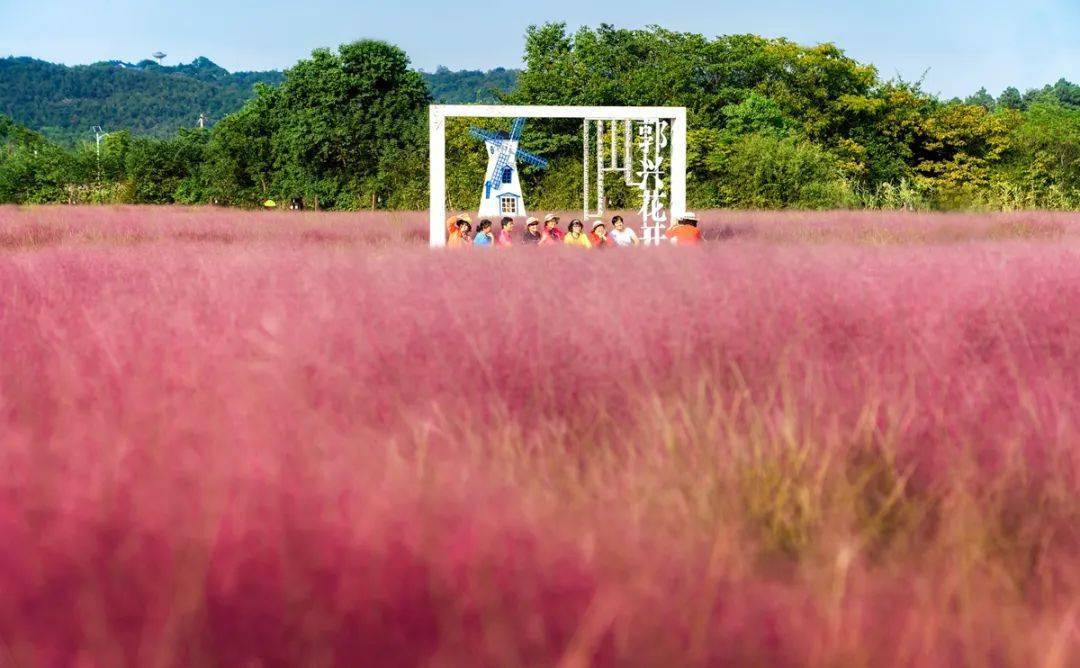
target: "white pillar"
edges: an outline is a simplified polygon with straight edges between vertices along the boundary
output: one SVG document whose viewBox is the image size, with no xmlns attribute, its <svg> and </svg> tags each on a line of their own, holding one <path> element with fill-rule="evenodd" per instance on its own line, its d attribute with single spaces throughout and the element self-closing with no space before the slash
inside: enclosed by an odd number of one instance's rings
<svg viewBox="0 0 1080 668">
<path fill-rule="evenodd" d="M 672 117 L 671 174 L 670 178 L 671 190 L 670 208 L 673 222 L 686 212 L 687 121 L 685 108 L 675 110 L 676 114 Z"/>
<path fill-rule="evenodd" d="M 429 109 L 429 221 L 429 246 L 434 247 L 445 247 L 446 241 L 445 176 L 445 117 L 436 105 L 431 105 Z"/>
<path fill-rule="evenodd" d="M 583 210 L 582 221 L 588 220 L 589 216 L 590 207 L 589 203 L 590 191 L 589 185 L 591 176 L 589 168 L 590 146 L 590 126 L 591 120 L 587 117 L 583 119 Z"/>
</svg>

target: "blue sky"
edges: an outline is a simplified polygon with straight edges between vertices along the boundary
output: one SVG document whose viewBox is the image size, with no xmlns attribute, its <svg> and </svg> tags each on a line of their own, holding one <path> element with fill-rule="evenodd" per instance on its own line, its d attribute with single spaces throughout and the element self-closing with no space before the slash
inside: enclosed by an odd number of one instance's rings
<svg viewBox="0 0 1080 668">
<path fill-rule="evenodd" d="M 415 0 L 408 2 L 313 0 L 242 2 L 194 0 L 113 0 L 99 3 L 65 0 L 0 0 L 0 55 L 27 55 L 74 65 L 107 59 L 140 60 L 158 49 L 168 53 L 171 64 L 204 55 L 231 70 L 285 68 L 318 46 L 332 46 L 363 37 L 379 37 L 404 47 L 416 66 L 430 71 L 441 64 L 458 70 L 520 65 L 524 29 L 528 24 L 562 20 L 572 27 L 608 22 L 620 27 L 639 27 L 651 24 L 714 35 L 748 32 L 769 36 L 785 36 L 803 44 L 833 41 L 855 58 L 875 64 L 884 76 L 917 79 L 927 69 L 926 89 L 949 96 L 966 95 L 984 85 L 995 94 L 1009 84 L 1024 88 L 1048 84 L 1062 77 L 1080 82 L 1080 0 L 959 0 L 954 2 L 823 0 L 817 2 L 725 0 L 662 0 L 651 2 L 600 0 L 545 0 L 513 3 L 467 0 Z"/>
</svg>

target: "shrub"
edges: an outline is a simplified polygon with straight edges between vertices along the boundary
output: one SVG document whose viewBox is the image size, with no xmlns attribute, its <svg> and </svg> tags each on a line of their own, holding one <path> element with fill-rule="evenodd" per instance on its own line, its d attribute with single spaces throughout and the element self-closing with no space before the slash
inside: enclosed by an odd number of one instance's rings
<svg viewBox="0 0 1080 668">
<path fill-rule="evenodd" d="M 841 175 L 835 158 L 822 148 L 804 139 L 790 136 L 778 136 L 755 133 L 739 137 L 730 143 L 716 148 L 708 159 L 710 168 L 718 175 L 719 206 L 740 208 L 786 208 L 819 209 L 847 206 L 852 200 L 851 191 Z"/>
</svg>

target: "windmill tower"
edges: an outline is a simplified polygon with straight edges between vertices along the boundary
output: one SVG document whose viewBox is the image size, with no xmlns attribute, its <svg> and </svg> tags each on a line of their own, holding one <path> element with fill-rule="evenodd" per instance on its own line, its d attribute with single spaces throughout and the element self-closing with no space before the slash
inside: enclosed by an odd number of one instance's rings
<svg viewBox="0 0 1080 668">
<path fill-rule="evenodd" d="M 470 127 L 470 133 L 475 137 L 484 141 L 488 154 L 488 163 L 485 182 L 478 214 L 484 217 L 511 216 L 522 217 L 527 215 L 524 204 L 523 194 L 517 164 L 517 159 L 545 170 L 549 163 L 545 160 L 518 147 L 525 118 L 514 118 L 509 136 L 504 132 L 492 132 L 474 127 Z"/>
<path fill-rule="evenodd" d="M 102 176 L 101 163 L 101 143 L 108 135 L 101 126 L 96 125 L 91 128 L 95 135 L 96 160 L 98 181 L 101 181 Z"/>
</svg>

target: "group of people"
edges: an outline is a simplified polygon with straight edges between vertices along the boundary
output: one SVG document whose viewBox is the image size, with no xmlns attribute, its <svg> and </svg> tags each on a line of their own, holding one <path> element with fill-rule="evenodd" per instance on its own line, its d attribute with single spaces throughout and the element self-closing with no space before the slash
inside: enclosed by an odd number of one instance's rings
<svg viewBox="0 0 1080 668">
<path fill-rule="evenodd" d="M 626 225 L 622 216 L 616 215 L 611 218 L 611 230 L 603 220 L 592 221 L 588 233 L 580 219 L 571 219 L 565 233 L 560 226 L 560 217 L 555 214 L 548 214 L 542 221 L 532 216 L 526 220 L 524 233 L 517 239 L 514 234 L 515 220 L 511 217 L 502 217 L 497 232 L 491 220 L 487 219 L 480 220 L 474 233 L 471 217 L 464 214 L 450 217 L 447 221 L 447 246 L 453 248 L 472 246 L 508 247 L 519 245 L 532 245 L 541 246 L 559 244 L 584 248 L 627 247 L 638 245 L 641 241 L 635 231 Z M 701 236 L 696 215 L 688 212 L 679 217 L 676 224 L 665 231 L 665 236 L 672 244 L 689 245 L 700 243 Z"/>
</svg>

